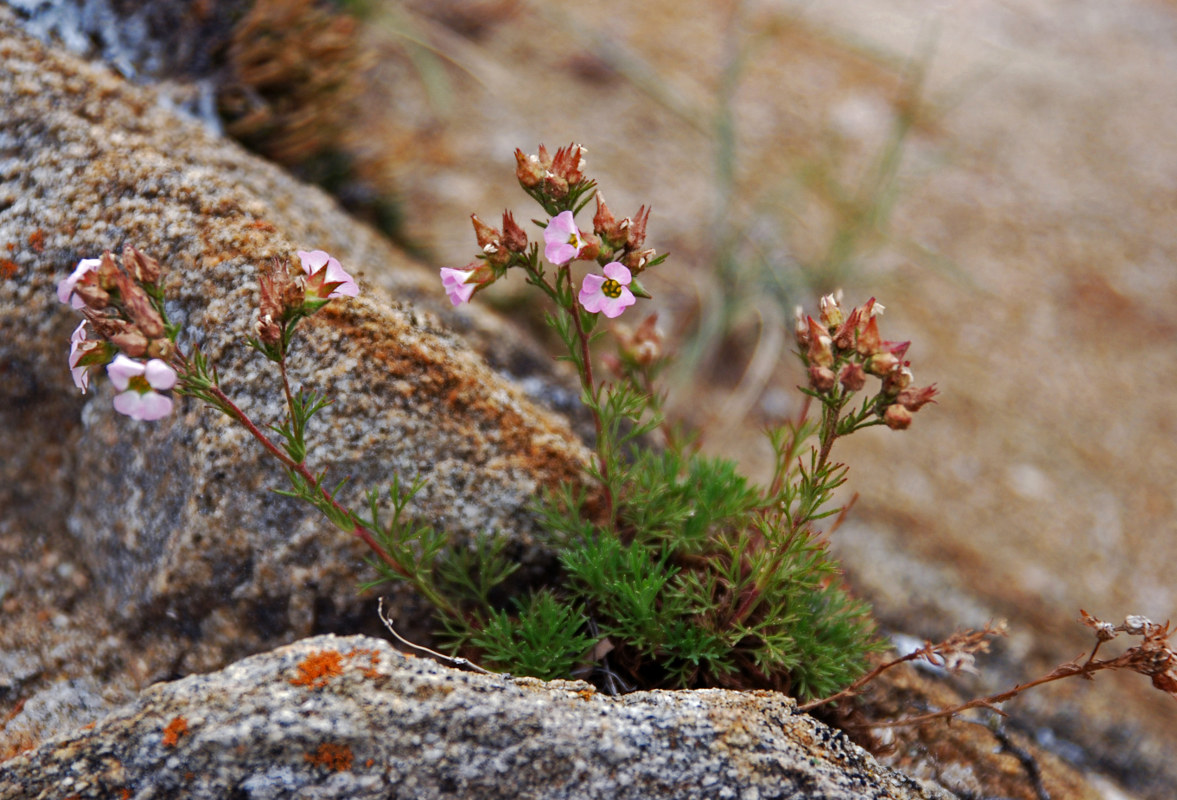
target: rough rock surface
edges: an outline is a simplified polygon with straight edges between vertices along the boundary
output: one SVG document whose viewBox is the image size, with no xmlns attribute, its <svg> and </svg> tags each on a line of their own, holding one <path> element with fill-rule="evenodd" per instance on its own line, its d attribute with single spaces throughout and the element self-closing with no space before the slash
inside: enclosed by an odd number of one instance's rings
<svg viewBox="0 0 1177 800">
<path fill-rule="evenodd" d="M 72 795 L 81 798 L 127 797 L 514 798 L 825 798 L 829 800 L 948 798 L 948 794 L 886 769 L 840 733 L 796 711 L 791 700 L 770 692 L 640 692 L 612 699 L 579 682 L 550 682 L 459 672 L 427 660 L 407 657 L 374 638 L 321 636 L 241 661 L 222 671 L 157 685 L 91 728 L 60 737 L 0 766 L 0 800 Z"/>
<path fill-rule="evenodd" d="M 0 689 L 13 703 L 63 665 L 66 677 L 107 673 L 131 690 L 160 677 L 222 666 L 231 659 L 339 624 L 367 605 L 355 585 L 368 577 L 364 549 L 301 505 L 267 492 L 286 480 L 242 431 L 196 402 L 182 402 L 173 417 L 155 424 L 136 423 L 112 412 L 110 385 L 103 379 L 84 397 L 71 384 L 65 358 L 76 314 L 56 300 L 54 287 L 81 258 L 132 243 L 170 267 L 170 315 L 217 365 L 228 393 L 262 424 L 280 418 L 276 377 L 244 346 L 256 298 L 256 267 L 300 249 L 328 249 L 365 282 L 362 297 L 333 305 L 309 323 L 295 344 L 294 381 L 325 392 L 337 402 L 311 427 L 312 461 L 336 480 L 351 476 L 350 497 L 395 475 L 428 479 L 412 510 L 460 536 L 509 530 L 525 549 L 535 526 L 527 507 L 538 490 L 579 473 L 585 452 L 565 421 L 532 402 L 430 313 L 444 301 L 437 279 L 341 212 L 329 197 L 161 107 L 156 94 L 28 38 L 0 5 L 0 95 L 5 111 L 0 136 L 0 320 L 0 584 L 6 619 L 0 642 Z M 547 359 L 492 317 L 476 309 L 447 321 L 493 351 L 500 370 L 533 373 L 542 388 Z M 127 650 L 138 653 L 138 674 L 128 678 Z M 143 640 L 171 640 L 159 651 Z"/>
</svg>

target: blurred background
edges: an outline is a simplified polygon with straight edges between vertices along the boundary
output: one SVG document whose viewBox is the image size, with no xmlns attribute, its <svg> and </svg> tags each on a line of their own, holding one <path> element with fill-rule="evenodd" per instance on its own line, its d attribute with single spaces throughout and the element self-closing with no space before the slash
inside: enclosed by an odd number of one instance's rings
<svg viewBox="0 0 1177 800">
<path fill-rule="evenodd" d="M 1012 633 L 965 691 L 983 692 L 1038 675 L 1090 648 L 1078 609 L 1115 621 L 1136 613 L 1164 622 L 1177 607 L 1174 484 L 1177 462 L 1177 4 L 1164 0 L 867 0 L 832 2 L 777 0 L 611 0 L 259 1 L 145 4 L 119 36 L 77 41 L 139 79 L 163 81 L 177 105 L 325 189 L 432 269 L 469 263 L 477 250 L 467 216 L 473 211 L 494 225 L 505 207 L 525 221 L 537 213 L 515 183 L 512 150 L 583 143 L 590 168 L 618 218 L 652 204 L 647 244 L 672 257 L 643 278 L 679 362 L 668 382 L 673 413 L 703 429 L 705 450 L 737 458 L 754 475 L 765 475 L 770 454 L 761 429 L 798 411 L 802 377 L 792 354 L 792 309 L 840 287 L 849 307 L 876 296 L 885 306 L 883 337 L 907 341 L 917 384 L 937 383 L 943 395 L 903 433 L 874 428 L 839 444 L 858 503 L 832 541 L 853 586 L 873 601 L 887 629 L 926 638 L 1006 617 Z M 1177 774 L 1166 745 L 1177 733 L 1177 703 L 1137 675 L 1054 684 L 1009 705 L 1063 752 L 1084 753 L 1143 796 L 1168 797 Z M 519 285 L 479 295 L 544 336 L 541 317 Z M 67 26 L 38 10 L 54 3 L 13 2 L 33 25 L 60 36 Z"/>
</svg>

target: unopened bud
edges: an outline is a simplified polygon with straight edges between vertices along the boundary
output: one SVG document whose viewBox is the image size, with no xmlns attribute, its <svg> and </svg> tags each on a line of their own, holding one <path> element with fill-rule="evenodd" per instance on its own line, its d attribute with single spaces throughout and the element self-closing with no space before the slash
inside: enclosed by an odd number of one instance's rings
<svg viewBox="0 0 1177 800">
<path fill-rule="evenodd" d="M 880 352 L 866 360 L 864 367 L 866 372 L 879 377 L 883 377 L 887 375 L 895 369 L 900 366 L 900 361 L 892 354 L 888 352 Z"/>
<path fill-rule="evenodd" d="M 567 196 L 569 188 L 569 184 L 566 179 L 552 172 L 545 173 L 543 181 L 543 189 L 546 195 L 556 200 L 559 200 Z"/>
<path fill-rule="evenodd" d="M 657 254 L 653 248 L 639 251 L 632 251 L 626 254 L 620 262 L 630 270 L 633 277 L 635 277 L 645 270 L 651 259 Z"/>
<path fill-rule="evenodd" d="M 107 291 L 109 291 L 120 288 L 119 278 L 122 274 L 109 251 L 105 251 L 102 257 L 100 265 L 97 271 L 98 285 Z"/>
<path fill-rule="evenodd" d="M 821 297 L 819 304 L 821 321 L 828 330 L 832 331 L 843 323 L 844 319 L 844 315 L 839 304 L 840 296 L 840 290 L 839 292 Z"/>
<path fill-rule="evenodd" d="M 603 242 L 611 248 L 618 248 L 624 245 L 627 237 L 627 233 L 618 222 L 608 207 L 602 194 L 599 190 L 596 194 L 596 212 L 593 218 L 593 231 L 600 236 Z"/>
<path fill-rule="evenodd" d="M 152 285 L 157 284 L 162 274 L 162 267 L 157 260 L 146 255 L 128 244 L 123 250 L 123 265 L 130 273 L 134 279 L 140 283 Z"/>
<path fill-rule="evenodd" d="M 852 362 L 846 364 L 841 371 L 839 375 L 839 380 L 841 384 L 846 390 L 851 392 L 861 390 L 865 384 L 865 372 L 861 364 Z"/>
<path fill-rule="evenodd" d="M 260 316 L 254 327 L 256 333 L 259 340 L 265 344 L 272 346 L 278 344 L 281 339 L 282 329 L 280 325 L 276 322 L 271 314 L 265 313 Z"/>
<path fill-rule="evenodd" d="M 802 350 L 807 350 L 809 343 L 809 326 L 804 314 L 803 306 L 797 305 L 794 310 L 795 323 L 794 332 L 796 341 L 798 345 Z"/>
<path fill-rule="evenodd" d="M 858 335 L 856 345 L 857 350 L 860 354 L 868 356 L 874 355 L 880 351 L 882 344 L 881 336 L 880 336 L 876 317 L 871 316 Z"/>
<path fill-rule="evenodd" d="M 104 290 L 94 283 L 89 283 L 79 282 L 74 287 L 73 294 L 80 298 L 89 309 L 99 310 L 107 308 L 110 302 L 110 296 L 108 292 Z"/>
<path fill-rule="evenodd" d="M 124 273 L 119 271 L 116 279 L 124 308 L 129 319 L 140 332 L 149 339 L 159 338 L 163 336 L 165 331 L 163 320 L 160 314 L 153 306 L 150 298 L 143 289 Z"/>
<path fill-rule="evenodd" d="M 650 212 L 650 209 L 643 205 L 633 219 L 623 221 L 622 225 L 628 228 L 627 240 L 626 245 L 629 249 L 634 250 L 640 249 L 644 243 L 646 236 L 646 230 Z M 628 222 L 628 227 L 624 224 Z"/>
<path fill-rule="evenodd" d="M 882 387 L 882 392 L 889 397 L 897 397 L 900 393 L 909 388 L 913 379 L 913 374 L 909 368 L 900 364 L 888 371 L 883 378 Z M 876 356 L 871 359 L 879 358 L 881 356 Z"/>
<path fill-rule="evenodd" d="M 174 342 L 166 338 L 152 339 L 148 344 L 147 353 L 148 358 L 157 358 L 166 362 L 170 360 L 177 353 L 177 348 Z"/>
<path fill-rule="evenodd" d="M 538 186 L 543 180 L 546 170 L 536 155 L 526 155 L 519 149 L 515 149 L 515 156 L 517 163 L 516 176 L 522 186 L 528 189 Z"/>
<path fill-rule="evenodd" d="M 837 376 L 829 367 L 818 364 L 811 364 L 808 371 L 810 386 L 817 391 L 824 394 L 832 390 L 837 380 Z"/>
<path fill-rule="evenodd" d="M 525 231 L 518 225 L 509 211 L 504 211 L 503 220 L 503 242 L 510 251 L 517 253 L 524 253 L 528 245 L 528 239 Z"/>
<path fill-rule="evenodd" d="M 901 390 L 896 397 L 896 402 L 902 405 L 912 412 L 918 411 L 922 406 L 930 402 L 935 402 L 933 398 L 937 395 L 937 390 L 934 384 L 927 387 L 919 388 L 909 386 Z"/>
<path fill-rule="evenodd" d="M 129 326 L 121 332 L 108 337 L 110 342 L 120 349 L 128 357 L 135 358 L 142 357 L 147 353 L 149 341 L 147 337 L 139 330 Z"/>
<path fill-rule="evenodd" d="M 479 247 L 485 250 L 489 244 L 497 247 L 501 242 L 501 234 L 497 229 L 490 226 L 480 220 L 476 214 L 471 214 L 471 218 L 475 231 Z"/>
<path fill-rule="evenodd" d="M 815 364 L 826 367 L 832 367 L 834 359 L 831 347 L 832 340 L 824 328 L 811 317 L 807 317 L 809 332 L 808 337 L 809 341 L 806 355 L 809 365 Z"/>
<path fill-rule="evenodd" d="M 901 405 L 895 404 L 887 407 L 882 418 L 887 426 L 893 430 L 903 430 L 908 428 L 912 421 L 912 414 L 905 408 Z"/>
</svg>

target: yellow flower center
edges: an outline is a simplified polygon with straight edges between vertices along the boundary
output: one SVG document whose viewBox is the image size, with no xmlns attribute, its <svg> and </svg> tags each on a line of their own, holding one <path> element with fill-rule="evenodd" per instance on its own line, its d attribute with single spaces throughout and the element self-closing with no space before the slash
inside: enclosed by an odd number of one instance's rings
<svg viewBox="0 0 1177 800">
<path fill-rule="evenodd" d="M 615 299 L 621 296 L 623 286 L 617 281 L 613 279 L 606 279 L 601 286 L 601 292 L 611 299 Z"/>
</svg>

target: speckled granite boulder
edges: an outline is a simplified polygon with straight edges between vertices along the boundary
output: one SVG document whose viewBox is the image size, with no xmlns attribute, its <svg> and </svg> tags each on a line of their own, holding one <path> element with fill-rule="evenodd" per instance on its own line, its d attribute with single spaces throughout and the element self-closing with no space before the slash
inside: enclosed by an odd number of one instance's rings
<svg viewBox="0 0 1177 800">
<path fill-rule="evenodd" d="M 256 296 L 256 267 L 300 249 L 328 249 L 361 279 L 362 297 L 333 304 L 305 327 L 292 361 L 295 381 L 328 393 L 336 403 L 313 424 L 311 442 L 331 442 L 311 458 L 332 479 L 352 478 L 346 493 L 386 485 L 391 475 L 428 480 L 412 511 L 461 537 L 502 529 L 514 536 L 525 558 L 535 529 L 529 505 L 539 490 L 580 473 L 586 452 L 563 418 L 541 407 L 560 388 L 551 382 L 551 359 L 481 307 L 451 311 L 433 269 L 412 261 L 342 212 L 328 196 L 167 110 L 154 92 L 30 38 L 0 4 L 0 397 L 0 704 L 0 716 L 56 680 L 101 675 L 108 703 L 163 677 L 218 668 L 233 659 L 324 630 L 356 630 L 359 618 L 376 619 L 356 585 L 370 577 L 364 547 L 303 506 L 272 493 L 286 478 L 239 429 L 199 403 L 182 401 L 171 419 L 139 424 L 113 412 L 107 380 L 82 397 L 70 380 L 65 357 L 77 314 L 56 300 L 54 287 L 81 258 L 133 243 L 171 269 L 170 314 L 216 363 L 226 388 L 261 424 L 278 420 L 274 376 L 245 346 Z M 29 735 L 34 741 L 70 714 L 68 702 Z M 0 722 L 0 758 L 26 743 L 5 744 Z M 87 704 L 77 704 L 81 723 L 92 717 Z M 401 611 L 407 624 L 426 615 Z"/>
<path fill-rule="evenodd" d="M 927 788 L 882 766 L 839 733 L 796 711 L 791 700 L 773 692 L 639 692 L 615 699 L 597 694 L 587 684 L 477 675 L 404 656 L 376 638 L 322 636 L 241 661 L 220 672 L 156 685 L 94 726 L 59 738 L 0 766 L 0 800 L 73 796 L 80 799 L 113 797 L 258 798 L 522 798 L 571 799 L 726 798 L 858 800 L 950 798 L 943 790 Z"/>
<path fill-rule="evenodd" d="M 336 402 L 312 432 L 311 440 L 332 443 L 311 457 L 336 480 L 351 476 L 353 490 L 386 484 L 392 474 L 428 479 L 416 510 L 460 536 L 507 529 L 525 540 L 534 527 L 526 506 L 539 489 L 575 475 L 584 454 L 565 423 L 530 402 L 422 306 L 400 302 L 428 290 L 444 300 L 435 277 L 347 218 L 328 197 L 157 106 L 153 96 L 100 69 L 52 52 L 21 35 L 0 9 L 0 91 L 6 114 L 0 133 L 0 242 L 10 243 L 0 295 L 0 357 L 6 401 L 0 411 L 0 448 L 5 452 L 3 501 L 12 511 L 4 525 L 55 526 L 64 520 L 110 608 L 130 619 L 182 613 L 191 624 L 215 605 L 282 601 L 294 591 L 341 604 L 352 602 L 362 551 L 304 508 L 267 492 L 285 479 L 242 432 L 196 402 L 183 402 L 174 417 L 157 424 L 137 424 L 112 412 L 107 382 L 85 398 L 71 386 L 63 355 L 77 316 L 55 300 L 53 287 L 80 258 L 133 243 L 172 269 L 171 315 L 217 364 L 228 390 L 262 423 L 280 419 L 273 374 L 244 347 L 256 294 L 256 268 L 274 256 L 292 257 L 296 248 L 326 248 L 367 281 L 362 298 L 334 304 L 312 321 L 296 344 L 295 380 L 328 393 Z M 466 323 L 493 338 L 494 321 L 474 310 Z M 306 621 L 278 619 L 275 628 L 298 630 Z"/>
</svg>

